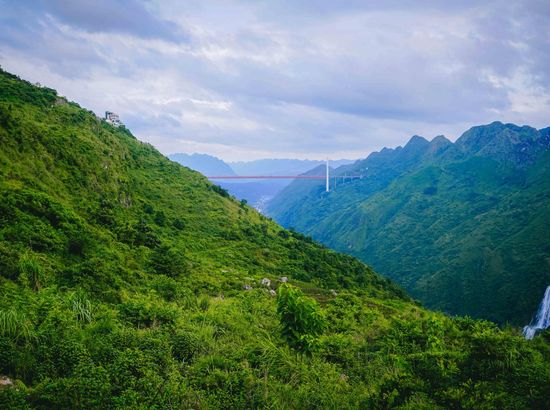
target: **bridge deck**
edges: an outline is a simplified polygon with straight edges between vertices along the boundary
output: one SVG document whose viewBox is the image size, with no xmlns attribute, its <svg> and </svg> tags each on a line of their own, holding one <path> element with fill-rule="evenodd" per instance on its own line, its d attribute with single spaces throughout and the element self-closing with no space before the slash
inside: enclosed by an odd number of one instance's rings
<svg viewBox="0 0 550 410">
<path fill-rule="evenodd" d="M 278 175 L 276 176 L 208 176 L 207 179 L 322 179 L 326 179 L 326 176 L 300 175 L 286 176 L 282 176 Z M 348 175 L 344 176 L 333 176 L 330 178 L 361 178 L 361 176 L 355 175 Z"/>
</svg>

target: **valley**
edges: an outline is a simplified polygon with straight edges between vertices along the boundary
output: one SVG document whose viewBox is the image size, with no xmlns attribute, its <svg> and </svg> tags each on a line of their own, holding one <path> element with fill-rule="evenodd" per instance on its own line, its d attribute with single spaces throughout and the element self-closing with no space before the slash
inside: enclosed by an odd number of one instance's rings
<svg viewBox="0 0 550 410">
<path fill-rule="evenodd" d="M 344 185 L 327 194 L 321 182 L 313 187 L 296 180 L 269 202 L 267 214 L 286 227 L 291 227 L 335 249 L 355 256 L 372 265 L 377 271 L 399 283 L 426 306 L 453 314 L 465 315 L 518 325 L 528 323 L 550 281 L 550 241 L 547 233 L 550 227 L 550 128 L 538 130 L 530 127 L 496 123 L 471 128 L 454 143 L 441 136 L 430 141 L 418 136 L 413 137 L 405 146 L 373 153 L 367 158 L 337 169 L 335 173 L 363 172 L 365 178 Z"/>
<path fill-rule="evenodd" d="M 250 176 L 254 175 L 269 176 L 282 176 L 301 175 L 324 163 L 324 161 L 289 159 L 267 159 L 226 163 L 218 158 L 205 154 L 172 154 L 167 157 L 178 163 L 201 173 L 206 176 Z M 257 180 L 253 179 L 232 180 L 216 179 L 212 181 L 225 189 L 239 200 L 245 200 L 253 207 L 261 213 L 266 213 L 268 202 L 292 181 L 292 179 Z M 352 163 L 354 161 L 344 159 L 333 161 L 332 166 L 336 167 Z"/>
<path fill-rule="evenodd" d="M 140 0 L 0 1 L 0 410 L 363 410 L 550 410 L 550 2 L 541 0 L 471 1 L 176 1 Z"/>
<path fill-rule="evenodd" d="M 491 322 L 447 315 L 424 308 L 397 285 L 357 259 L 329 249 L 301 233 L 285 229 L 229 194 L 199 173 L 170 161 L 150 144 L 138 141 L 126 127 L 111 125 L 84 108 L 59 96 L 53 89 L 32 84 L 0 70 L 0 361 L 0 408 L 240 408 L 543 408 L 548 400 L 550 368 L 549 333 L 544 331 L 531 340 L 525 340 L 519 327 L 500 328 Z M 395 255 L 395 263 L 411 263 Z"/>
</svg>

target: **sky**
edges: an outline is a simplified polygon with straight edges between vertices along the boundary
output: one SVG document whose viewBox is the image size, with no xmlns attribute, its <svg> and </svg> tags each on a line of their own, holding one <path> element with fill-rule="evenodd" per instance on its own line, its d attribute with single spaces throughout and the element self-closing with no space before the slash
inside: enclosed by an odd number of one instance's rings
<svg viewBox="0 0 550 410">
<path fill-rule="evenodd" d="M 441 134 L 453 140 L 470 127 L 496 120 L 541 128 L 550 125 L 550 0 L 469 1 L 407 0 L 336 1 L 332 0 L 231 0 L 141 1 L 119 0 L 0 0 L 0 66 L 22 78 L 57 89 L 59 93 L 100 115 L 113 110 L 140 140 L 149 142 L 165 154 L 201 152 L 230 161 L 264 158 L 361 158 L 378 149 L 403 145 L 414 133 L 430 139 Z"/>
</svg>

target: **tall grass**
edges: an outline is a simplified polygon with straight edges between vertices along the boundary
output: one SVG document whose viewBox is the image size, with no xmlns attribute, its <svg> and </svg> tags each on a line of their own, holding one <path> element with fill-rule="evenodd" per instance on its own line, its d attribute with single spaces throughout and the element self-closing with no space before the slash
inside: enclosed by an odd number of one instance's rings
<svg viewBox="0 0 550 410">
<path fill-rule="evenodd" d="M 93 317 L 92 312 L 92 305 L 90 301 L 83 295 L 76 294 L 72 296 L 71 306 L 72 310 L 75 314 L 78 321 L 82 323 L 90 323 Z"/>
<path fill-rule="evenodd" d="M 33 326 L 24 313 L 11 309 L 9 310 L 0 310 L 0 334 L 6 336 L 14 338 L 18 340 L 22 339 L 29 340 L 33 335 Z"/>
</svg>

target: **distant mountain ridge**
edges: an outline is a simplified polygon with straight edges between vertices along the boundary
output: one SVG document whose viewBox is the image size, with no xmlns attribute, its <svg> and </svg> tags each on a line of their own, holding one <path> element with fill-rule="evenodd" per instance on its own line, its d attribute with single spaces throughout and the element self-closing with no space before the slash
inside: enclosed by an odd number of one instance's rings
<svg viewBox="0 0 550 410">
<path fill-rule="evenodd" d="M 452 151 L 447 159 L 459 159 L 474 155 L 494 159 L 501 163 L 505 162 L 509 162 L 522 167 L 532 164 L 541 152 L 548 150 L 550 145 L 549 128 L 538 130 L 528 126 L 518 126 L 514 124 L 504 124 L 500 122 L 494 122 L 489 125 L 474 127 L 463 134 L 456 142 Z"/>
<path fill-rule="evenodd" d="M 317 160 L 283 159 L 259 159 L 261 160 L 247 161 L 231 162 L 230 165 L 239 175 L 299 175 L 308 171 L 322 164 L 325 164 L 325 161 Z M 343 159 L 329 162 L 332 167 L 336 167 L 354 162 L 353 160 Z"/>
<path fill-rule="evenodd" d="M 298 175 L 305 173 L 325 162 L 317 160 L 279 159 L 264 159 L 249 161 L 243 161 L 227 163 L 216 157 L 206 154 L 187 154 L 179 153 L 168 155 L 169 159 L 201 173 L 206 176 L 266 176 L 279 175 L 283 176 Z M 258 210 L 263 212 L 266 206 L 272 198 L 291 182 L 291 179 L 267 180 L 220 180 L 213 181 L 228 191 L 237 198 L 246 200 Z M 351 163 L 351 160 L 342 159 L 330 162 L 334 166 L 338 166 Z M 317 174 L 324 175 L 324 168 Z"/>
<path fill-rule="evenodd" d="M 208 154 L 195 153 L 191 154 L 181 153 L 167 155 L 169 159 L 203 174 L 207 176 L 218 176 L 225 175 L 229 176 L 278 175 L 300 175 L 326 162 L 319 160 L 297 159 L 263 159 L 247 161 L 226 162 L 219 158 Z M 344 165 L 353 163 L 353 160 L 341 159 L 340 160 L 330 161 L 330 165 L 335 168 Z"/>
<path fill-rule="evenodd" d="M 177 154 L 168 155 L 168 158 L 173 161 L 199 172 L 206 176 L 218 176 L 222 175 L 235 176 L 237 175 L 233 169 L 229 165 L 219 158 L 206 154 L 193 153 L 195 154 L 175 153 Z"/>
<path fill-rule="evenodd" d="M 430 141 L 414 135 L 405 146 L 392 149 L 386 148 L 352 164 L 335 169 L 335 175 L 353 172 L 361 173 L 365 178 L 338 186 L 327 195 L 321 183 L 309 186 L 297 180 L 280 193 L 269 203 L 267 213 L 280 223 L 310 235 L 331 247 L 357 256 L 406 287 L 412 295 L 431 307 L 454 313 L 486 318 L 502 323 L 509 321 L 519 324 L 528 322 L 550 280 L 550 159 L 550 130 L 494 122 L 487 125 L 470 128 L 454 144 L 441 135 Z"/>
</svg>

